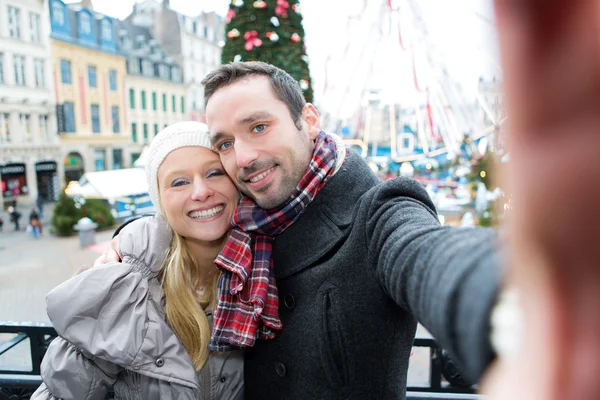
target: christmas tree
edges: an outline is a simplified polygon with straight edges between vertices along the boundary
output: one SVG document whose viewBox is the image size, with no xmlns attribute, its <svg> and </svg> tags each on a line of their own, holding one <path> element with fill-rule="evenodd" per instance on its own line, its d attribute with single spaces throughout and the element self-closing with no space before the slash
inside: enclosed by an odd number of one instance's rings
<svg viewBox="0 0 600 400">
<path fill-rule="evenodd" d="M 276 66 L 286 71 L 299 82 L 300 86 L 303 91 L 306 101 L 313 102 L 313 93 L 304 41 L 304 32 L 298 0 L 260 0 L 256 1 L 244 0 L 232 0 L 226 19 L 226 42 L 222 52 L 222 63 L 245 61 L 262 61 Z"/>
</svg>

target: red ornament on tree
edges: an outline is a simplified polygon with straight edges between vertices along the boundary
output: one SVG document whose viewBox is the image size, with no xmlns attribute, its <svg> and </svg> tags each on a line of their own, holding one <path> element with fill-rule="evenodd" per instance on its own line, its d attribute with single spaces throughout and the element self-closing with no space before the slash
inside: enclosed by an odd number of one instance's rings
<svg viewBox="0 0 600 400">
<path fill-rule="evenodd" d="M 276 15 L 282 17 L 282 18 L 286 18 L 288 17 L 288 13 L 289 3 L 285 0 L 277 0 L 277 5 L 275 9 L 275 11 Z"/>
<path fill-rule="evenodd" d="M 244 34 L 244 38 L 246 39 L 246 43 L 243 47 L 248 51 L 252 50 L 255 47 L 260 47 L 262 44 L 262 40 L 258 38 L 258 32 L 255 30 L 251 31 L 249 31 Z"/>
<path fill-rule="evenodd" d="M 291 37 L 291 40 L 296 43 L 300 42 L 301 38 L 299 34 L 298 33 L 294 33 Z"/>
<path fill-rule="evenodd" d="M 236 13 L 235 12 L 232 8 L 230 8 L 227 13 L 226 18 L 226 23 L 228 24 L 230 23 L 232 18 L 235 17 Z"/>
</svg>

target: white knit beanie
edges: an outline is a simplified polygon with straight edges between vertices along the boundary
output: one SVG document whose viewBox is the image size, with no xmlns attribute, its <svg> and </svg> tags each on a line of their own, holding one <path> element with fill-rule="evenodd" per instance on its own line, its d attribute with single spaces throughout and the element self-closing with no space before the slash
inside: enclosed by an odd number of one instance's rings
<svg viewBox="0 0 600 400">
<path fill-rule="evenodd" d="M 198 146 L 207 148 L 213 150 L 210 139 L 209 133 L 206 125 L 202 123 L 193 121 L 183 121 L 170 125 L 158 133 L 154 138 L 149 146 L 146 171 L 149 195 L 156 212 L 162 214 L 159 203 L 159 196 L 157 172 L 161 164 L 169 153 L 181 147 Z"/>
</svg>

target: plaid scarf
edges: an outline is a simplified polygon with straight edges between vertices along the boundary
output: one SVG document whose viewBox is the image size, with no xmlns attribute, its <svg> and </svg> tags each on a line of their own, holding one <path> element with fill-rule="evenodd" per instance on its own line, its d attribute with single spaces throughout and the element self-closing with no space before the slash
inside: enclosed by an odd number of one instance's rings
<svg viewBox="0 0 600 400">
<path fill-rule="evenodd" d="M 254 346 L 256 339 L 271 339 L 283 328 L 278 314 L 279 300 L 272 257 L 272 248 L 274 237 L 280 234 L 297 220 L 325 184 L 334 171 L 337 158 L 336 145 L 333 138 L 324 132 L 320 132 L 316 139 L 314 152 L 308 169 L 288 201 L 280 206 L 269 210 L 262 209 L 251 199 L 244 196 L 234 213 L 231 230 L 227 242 L 214 263 L 223 271 L 218 286 L 217 306 L 214 315 L 212 336 L 209 345 L 209 350 L 222 351 Z"/>
</svg>

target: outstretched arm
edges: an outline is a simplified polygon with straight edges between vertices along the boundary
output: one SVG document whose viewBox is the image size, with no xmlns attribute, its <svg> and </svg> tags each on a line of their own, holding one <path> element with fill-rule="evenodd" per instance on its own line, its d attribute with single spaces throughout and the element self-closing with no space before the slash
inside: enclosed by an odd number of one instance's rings
<svg viewBox="0 0 600 400">
<path fill-rule="evenodd" d="M 495 231 L 491 229 L 475 228 L 450 228 L 440 226 L 432 203 L 423 187 L 414 180 L 399 178 L 382 184 L 364 196 L 360 213 L 365 213 L 367 240 L 369 248 L 369 264 L 374 265 L 381 285 L 391 298 L 401 307 L 407 310 L 432 333 L 441 346 L 450 351 L 469 379 L 476 381 L 494 357 L 489 342 L 489 315 L 496 298 L 500 275 L 500 263 Z"/>
</svg>

